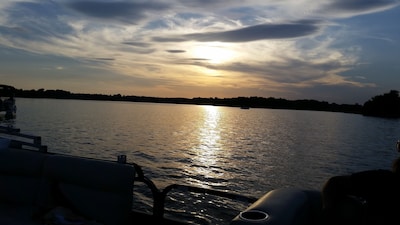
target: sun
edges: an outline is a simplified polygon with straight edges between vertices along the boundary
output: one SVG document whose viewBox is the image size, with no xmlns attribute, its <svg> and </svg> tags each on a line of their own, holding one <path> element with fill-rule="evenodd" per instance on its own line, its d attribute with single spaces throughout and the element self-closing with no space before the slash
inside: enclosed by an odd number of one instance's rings
<svg viewBox="0 0 400 225">
<path fill-rule="evenodd" d="M 192 56 L 197 59 L 205 60 L 209 63 L 214 64 L 219 64 L 224 63 L 231 60 L 235 57 L 235 55 L 234 51 L 230 49 L 228 45 L 220 43 L 203 43 L 194 46 L 191 52 Z"/>
</svg>

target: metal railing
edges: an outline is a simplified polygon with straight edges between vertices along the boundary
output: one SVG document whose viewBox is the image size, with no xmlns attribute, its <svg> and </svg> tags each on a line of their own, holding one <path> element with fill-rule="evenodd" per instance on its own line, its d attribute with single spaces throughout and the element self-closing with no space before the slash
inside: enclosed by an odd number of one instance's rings
<svg viewBox="0 0 400 225">
<path fill-rule="evenodd" d="M 22 148 L 25 146 L 36 149 L 42 152 L 47 152 L 47 146 L 43 145 L 42 146 L 42 141 L 40 136 L 33 135 L 21 133 L 20 129 L 8 126 L 0 126 L 0 133 L 5 134 L 5 138 L 11 139 L 10 140 L 10 147 L 15 148 Z"/>
</svg>

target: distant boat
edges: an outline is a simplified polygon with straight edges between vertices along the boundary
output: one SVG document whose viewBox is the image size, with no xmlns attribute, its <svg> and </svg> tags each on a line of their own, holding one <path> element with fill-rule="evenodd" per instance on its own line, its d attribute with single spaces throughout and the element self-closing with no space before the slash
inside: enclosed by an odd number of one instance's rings
<svg viewBox="0 0 400 225">
<path fill-rule="evenodd" d="M 4 120 L 13 119 L 16 117 L 16 106 L 15 102 L 14 95 L 15 88 L 11 86 L 7 85 L 0 85 L 0 114 L 0 120 Z M 8 97 L 7 98 L 3 100 L 1 97 L 3 97 L 4 96 Z"/>
<path fill-rule="evenodd" d="M 14 104 L 14 108 L 13 110 L 1 111 L 0 112 L 0 121 L 5 120 L 15 119 L 16 117 L 16 109 Z"/>
</svg>

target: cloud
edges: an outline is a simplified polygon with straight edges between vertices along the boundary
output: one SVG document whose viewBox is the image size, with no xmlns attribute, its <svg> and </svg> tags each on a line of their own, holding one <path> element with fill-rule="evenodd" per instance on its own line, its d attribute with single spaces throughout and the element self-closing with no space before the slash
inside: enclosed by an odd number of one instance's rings
<svg viewBox="0 0 400 225">
<path fill-rule="evenodd" d="M 183 53 L 187 51 L 183 50 L 166 50 L 167 52 L 172 53 Z"/>
<path fill-rule="evenodd" d="M 319 29 L 319 28 L 314 21 L 301 21 L 292 23 L 272 24 L 264 24 L 252 26 L 247 27 L 234 30 L 223 31 L 219 32 L 213 32 L 195 33 L 183 35 L 179 38 L 180 37 L 165 37 L 167 38 L 160 37 L 156 37 L 152 39 L 160 42 L 173 42 L 190 41 L 192 40 L 202 42 L 211 42 L 215 41 L 226 42 L 246 42 L 262 40 L 273 39 L 284 39 L 300 37 L 310 35 L 316 33 Z"/>
<path fill-rule="evenodd" d="M 323 5 L 320 11 L 320 15 L 327 15 L 335 17 L 348 17 L 360 15 L 365 14 L 373 13 L 389 9 L 394 7 L 399 6 L 400 2 L 397 0 L 332 0 L 328 3 Z"/>
<path fill-rule="evenodd" d="M 209 61 L 209 59 L 203 58 L 189 58 L 189 60 L 198 61 Z M 209 67 L 208 65 L 207 65 L 202 65 L 200 66 Z M 199 65 L 198 63 L 197 65 Z"/>
<path fill-rule="evenodd" d="M 146 48 L 151 46 L 151 44 L 144 42 L 138 42 L 130 41 L 126 41 L 121 43 L 132 46 Z"/>
<path fill-rule="evenodd" d="M 398 1 L 388 0 L 350 0 L 352 1 L 346 0 L 335 0 L 330 3 L 328 8 L 341 10 L 352 11 L 373 11 L 381 9 L 385 9 L 399 4 L 399 2 Z"/>
<path fill-rule="evenodd" d="M 109 58 L 101 57 L 97 57 L 99 58 L 94 58 L 94 60 L 107 61 L 113 61 L 116 59 L 114 58 Z"/>
<path fill-rule="evenodd" d="M 162 11 L 168 9 L 168 5 L 164 3 L 151 1 L 137 2 L 127 2 L 122 1 L 118 2 L 114 2 L 84 1 L 75 1 L 67 4 L 70 8 L 78 12 L 91 17 L 106 19 L 110 19 L 117 20 L 130 23 L 134 23 L 139 21 L 147 17 L 145 13 L 152 11 Z"/>
<path fill-rule="evenodd" d="M 56 4 L 45 2 L 40 4 L 31 2 L 18 2 L 13 5 L 9 5 L 3 11 L 7 13 L 7 25 L 3 25 L 0 29 L 2 30 L 2 34 L 10 35 L 10 38 L 17 38 L 31 41 L 34 40 L 48 40 L 49 37 L 56 37 L 61 39 L 74 32 L 73 28 L 66 23 L 60 20 L 60 16 L 64 15 L 63 10 L 58 4 Z"/>
</svg>

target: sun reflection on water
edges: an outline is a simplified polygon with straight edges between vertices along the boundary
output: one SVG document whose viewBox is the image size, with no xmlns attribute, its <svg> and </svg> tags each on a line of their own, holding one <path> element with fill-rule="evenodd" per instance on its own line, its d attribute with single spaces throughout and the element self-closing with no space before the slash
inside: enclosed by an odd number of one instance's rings
<svg viewBox="0 0 400 225">
<path fill-rule="evenodd" d="M 194 154 L 192 169 L 197 173 L 206 176 L 215 177 L 215 169 L 218 167 L 218 160 L 221 153 L 222 147 L 220 142 L 221 136 L 221 127 L 220 125 L 222 113 L 218 107 L 214 106 L 202 106 L 204 110 L 203 116 L 201 120 L 199 120 L 198 127 L 198 145 L 193 148 L 192 150 Z M 213 176 L 209 174 L 214 174 Z"/>
<path fill-rule="evenodd" d="M 217 150 L 219 150 L 220 147 L 218 141 L 220 138 L 220 128 L 219 130 L 220 113 L 218 109 L 218 107 L 212 106 L 204 106 L 204 110 L 205 112 L 202 126 L 199 129 L 199 138 L 201 146 L 200 147 L 201 152 L 211 152 Z"/>
</svg>

